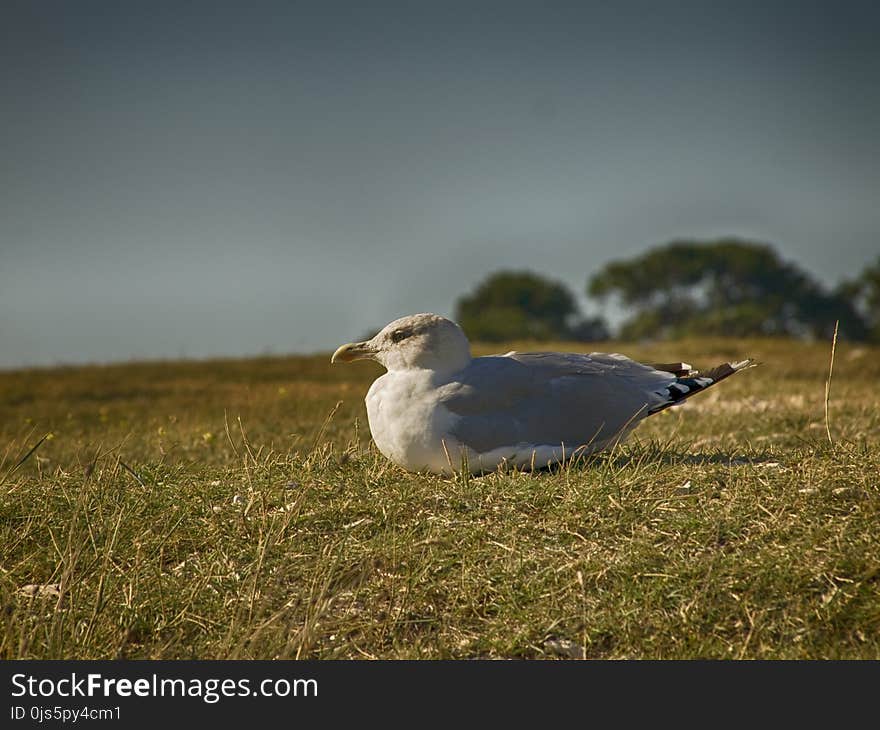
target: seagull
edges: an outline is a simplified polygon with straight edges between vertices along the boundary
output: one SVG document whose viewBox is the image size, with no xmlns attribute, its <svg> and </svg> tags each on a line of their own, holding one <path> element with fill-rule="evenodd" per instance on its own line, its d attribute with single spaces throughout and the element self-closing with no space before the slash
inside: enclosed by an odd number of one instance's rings
<svg viewBox="0 0 880 730">
<path fill-rule="evenodd" d="M 623 440 L 645 418 L 677 404 L 733 374 L 755 364 L 752 359 L 722 364 L 701 374 L 686 363 L 643 364 L 617 353 L 511 352 L 501 355 L 472 357 L 468 339 L 457 323 L 436 314 L 424 313 L 402 317 L 390 323 L 369 340 L 341 345 L 332 355 L 331 363 L 373 358 L 387 370 L 371 384 L 365 399 L 371 436 L 382 455 L 409 471 L 445 474 L 467 471 L 477 474 L 491 472 L 504 465 L 521 468 L 545 468 L 576 456 L 608 449 Z"/>
</svg>

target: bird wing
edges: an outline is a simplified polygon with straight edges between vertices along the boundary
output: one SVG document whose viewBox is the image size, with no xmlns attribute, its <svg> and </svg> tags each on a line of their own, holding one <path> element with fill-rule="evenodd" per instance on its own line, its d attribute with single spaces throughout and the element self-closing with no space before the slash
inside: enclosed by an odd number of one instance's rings
<svg viewBox="0 0 880 730">
<path fill-rule="evenodd" d="M 618 354 L 592 353 L 588 355 L 569 353 L 512 353 L 506 355 L 475 358 L 444 391 L 440 401 L 459 418 L 453 428 L 453 435 L 476 452 L 485 453 L 495 448 L 522 445 L 564 445 L 573 449 L 586 444 L 598 445 L 618 437 L 651 411 L 669 400 L 668 386 L 675 381 L 675 375 L 659 371 Z"/>
</svg>

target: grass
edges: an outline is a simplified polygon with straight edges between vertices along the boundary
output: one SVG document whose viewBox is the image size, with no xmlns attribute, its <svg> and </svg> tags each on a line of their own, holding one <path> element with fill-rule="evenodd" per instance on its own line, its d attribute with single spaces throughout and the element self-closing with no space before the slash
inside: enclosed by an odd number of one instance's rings
<svg viewBox="0 0 880 730">
<path fill-rule="evenodd" d="M 0 597 L 3 617 L 0 658 L 880 658 L 880 350 L 838 342 L 830 406 L 831 444 L 826 434 L 825 395 L 830 343 L 695 341 L 613 347 L 638 358 L 659 361 L 685 360 L 704 367 L 750 355 L 764 363 L 642 424 L 632 439 L 612 453 L 547 472 L 448 478 L 407 473 L 385 460 L 370 444 L 362 396 L 380 369 L 368 363 L 329 367 L 326 356 L 22 370 L 0 373 Z"/>
</svg>

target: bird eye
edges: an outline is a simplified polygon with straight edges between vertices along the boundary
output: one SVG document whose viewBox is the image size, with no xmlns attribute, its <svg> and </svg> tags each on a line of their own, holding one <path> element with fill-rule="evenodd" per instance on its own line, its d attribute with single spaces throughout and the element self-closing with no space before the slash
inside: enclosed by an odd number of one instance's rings
<svg viewBox="0 0 880 730">
<path fill-rule="evenodd" d="M 392 342 L 397 343 L 409 336 L 410 334 L 409 332 L 402 330 L 396 330 L 391 333 L 391 338 Z"/>
</svg>

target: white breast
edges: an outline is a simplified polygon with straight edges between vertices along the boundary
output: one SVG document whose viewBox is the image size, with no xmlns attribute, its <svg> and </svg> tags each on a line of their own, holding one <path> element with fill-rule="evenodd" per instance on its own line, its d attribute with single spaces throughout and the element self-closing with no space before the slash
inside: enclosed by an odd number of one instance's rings
<svg viewBox="0 0 880 730">
<path fill-rule="evenodd" d="M 430 371 L 417 371 L 389 372 L 377 379 L 370 388 L 365 399 L 371 433 L 374 441 L 383 455 L 408 470 L 419 471 L 450 472 L 450 460 L 455 468 L 459 468 L 460 444 L 449 434 L 457 417 L 437 401 L 438 392 Z"/>
</svg>

